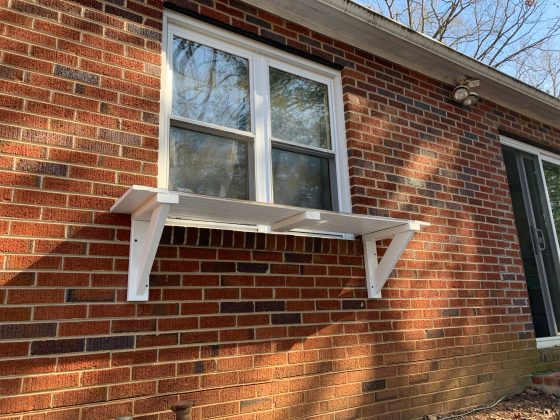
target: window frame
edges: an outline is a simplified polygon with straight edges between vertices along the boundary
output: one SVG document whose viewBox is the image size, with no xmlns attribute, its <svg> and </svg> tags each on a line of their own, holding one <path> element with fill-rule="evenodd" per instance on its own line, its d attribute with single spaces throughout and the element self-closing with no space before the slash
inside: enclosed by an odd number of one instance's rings
<svg viewBox="0 0 560 420">
<path fill-rule="evenodd" d="M 554 220 L 546 178 L 544 174 L 543 162 L 547 162 L 555 165 L 560 166 L 560 155 L 554 153 L 522 142 L 508 137 L 505 135 L 500 135 L 500 140 L 501 144 L 526 153 L 536 157 L 538 161 L 538 169 L 539 175 L 543 183 L 546 203 L 546 209 L 548 212 L 548 216 L 552 222 L 551 227 L 553 239 L 554 239 L 557 257 L 560 261 L 560 251 L 559 232 L 557 232 Z M 537 348 L 541 349 L 548 348 L 560 345 L 560 334 L 547 337 L 540 337 L 536 338 Z M 551 308 L 546 308 L 547 311 Z"/>
<path fill-rule="evenodd" d="M 328 157 L 330 178 L 332 211 L 351 213 L 350 191 L 341 76 L 339 71 L 194 19 L 166 10 L 164 14 L 162 41 L 162 60 L 158 173 L 158 188 L 169 189 L 169 180 L 170 144 L 169 140 L 170 128 L 176 126 L 219 136 L 246 143 L 248 147 L 248 176 L 249 200 L 273 204 L 272 149 L 275 144 L 282 150 L 296 150 L 300 153 L 308 152 L 310 156 Z M 247 132 L 202 122 L 172 116 L 172 91 L 173 73 L 172 52 L 174 35 L 247 59 L 249 63 L 249 70 L 251 130 Z M 328 94 L 331 149 L 316 148 L 272 138 L 269 83 L 269 71 L 270 67 L 325 84 Z"/>
</svg>

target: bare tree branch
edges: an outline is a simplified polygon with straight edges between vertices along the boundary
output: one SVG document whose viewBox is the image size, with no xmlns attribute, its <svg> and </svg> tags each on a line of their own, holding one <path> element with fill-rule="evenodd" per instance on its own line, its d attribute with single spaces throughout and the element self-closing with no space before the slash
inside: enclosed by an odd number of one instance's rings
<svg viewBox="0 0 560 420">
<path fill-rule="evenodd" d="M 560 71 L 560 0 L 428 0 L 359 0 L 354 0 L 398 21 L 414 30 L 422 32 L 492 67 L 499 68 L 557 96 L 559 95 Z M 533 61 L 527 57 L 538 57 L 540 60 Z M 528 72 L 535 76 L 527 77 Z"/>
</svg>

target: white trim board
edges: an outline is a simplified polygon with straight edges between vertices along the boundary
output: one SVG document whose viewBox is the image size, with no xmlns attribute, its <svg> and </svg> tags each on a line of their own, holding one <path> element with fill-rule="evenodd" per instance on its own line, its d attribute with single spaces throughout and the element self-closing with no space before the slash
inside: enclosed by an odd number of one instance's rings
<svg viewBox="0 0 560 420">
<path fill-rule="evenodd" d="M 543 349 L 550 348 L 558 346 L 560 346 L 560 336 L 555 336 L 557 337 L 547 337 L 537 338 L 536 341 L 536 345 L 537 349 Z"/>
</svg>

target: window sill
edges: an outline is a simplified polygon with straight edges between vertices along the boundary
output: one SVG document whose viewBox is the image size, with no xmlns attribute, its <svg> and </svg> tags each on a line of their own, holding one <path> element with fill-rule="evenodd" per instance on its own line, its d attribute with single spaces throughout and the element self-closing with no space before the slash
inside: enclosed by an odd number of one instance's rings
<svg viewBox="0 0 560 420">
<path fill-rule="evenodd" d="M 537 338 L 536 341 L 536 348 L 539 349 L 543 349 L 552 348 L 558 346 L 560 346 L 560 336 L 554 336 L 552 337 L 547 337 Z"/>
<path fill-rule="evenodd" d="M 140 186 L 133 186 L 111 207 L 111 212 L 131 214 L 132 223 L 128 281 L 128 301 L 148 301 L 149 276 L 163 229 L 166 224 L 176 224 L 178 219 L 183 224 L 215 223 L 229 227 L 233 230 L 255 230 L 260 232 L 294 234 L 296 229 L 335 234 L 361 236 L 363 242 L 368 296 L 372 298 L 381 298 L 381 290 L 414 233 L 430 224 L 423 222 L 318 210 L 312 210 L 295 207 L 198 195 Z M 376 241 L 392 237 L 392 242 L 379 262 L 377 257 Z"/>
</svg>

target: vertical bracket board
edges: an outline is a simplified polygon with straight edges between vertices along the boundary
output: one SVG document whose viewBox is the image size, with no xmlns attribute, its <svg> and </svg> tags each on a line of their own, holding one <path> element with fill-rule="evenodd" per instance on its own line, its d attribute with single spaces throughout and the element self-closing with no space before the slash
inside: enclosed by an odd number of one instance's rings
<svg viewBox="0 0 560 420">
<path fill-rule="evenodd" d="M 362 236 L 368 298 L 381 298 L 381 291 L 408 244 L 416 232 L 421 229 L 421 225 L 416 222 L 407 222 L 407 223 L 396 227 L 372 233 L 366 234 Z M 377 241 L 389 238 L 393 239 L 380 261 L 378 261 L 377 248 Z"/>
<path fill-rule="evenodd" d="M 171 205 L 179 203 L 179 197 L 175 194 L 163 193 L 157 192 L 135 209 L 130 211 L 131 215 L 131 231 L 129 259 L 127 301 L 148 301 L 149 297 L 149 277 L 165 224 Z"/>
</svg>

